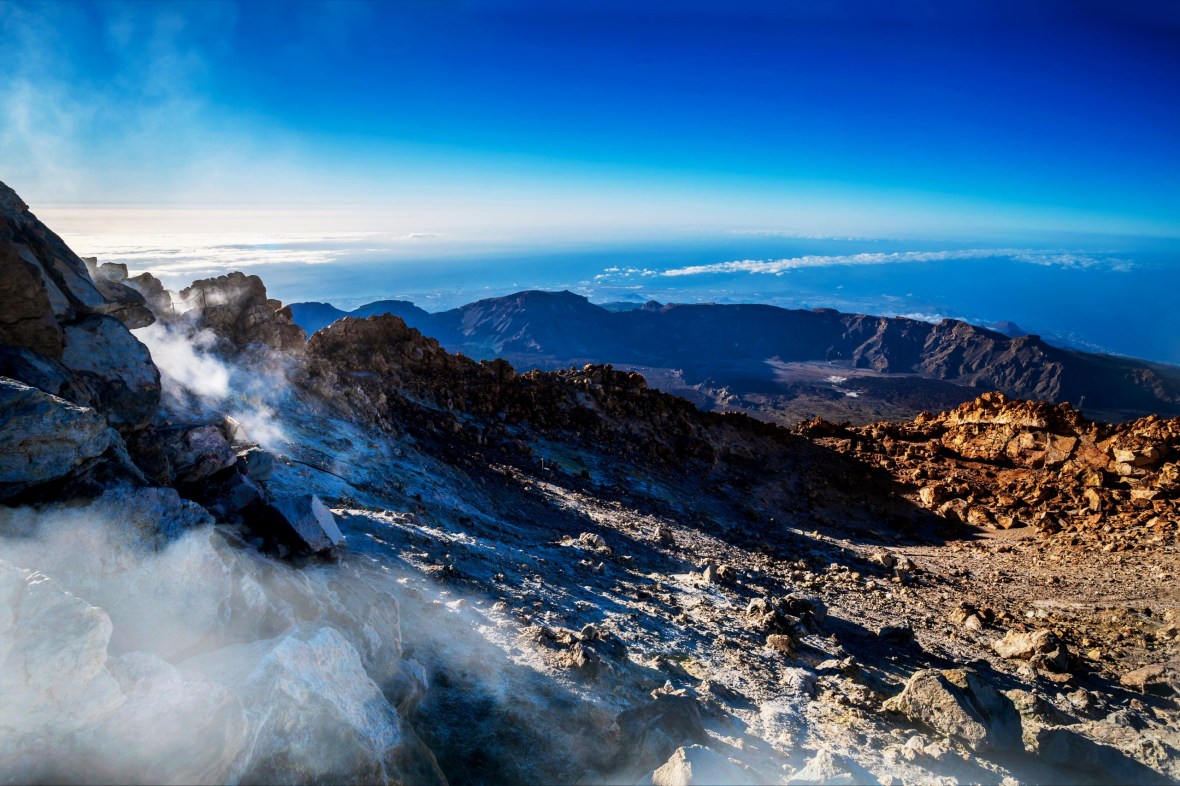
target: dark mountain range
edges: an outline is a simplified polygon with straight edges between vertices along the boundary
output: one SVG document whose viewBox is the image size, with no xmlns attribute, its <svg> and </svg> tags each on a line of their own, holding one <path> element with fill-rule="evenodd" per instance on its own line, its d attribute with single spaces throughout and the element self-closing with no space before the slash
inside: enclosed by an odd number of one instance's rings
<svg viewBox="0 0 1180 786">
<path fill-rule="evenodd" d="M 409 324 L 417 324 L 431 317 L 429 313 L 408 301 L 394 300 L 380 300 L 360 307 L 351 311 L 345 311 L 327 303 L 317 302 L 298 303 L 290 305 L 295 323 L 303 327 L 309 336 L 345 316 L 361 318 L 378 315 L 389 314 L 401 317 Z"/>
<path fill-rule="evenodd" d="M 351 317 L 391 312 L 449 348 L 481 360 L 502 357 L 519 366 L 552 369 L 593 362 L 638 369 L 648 375 L 653 385 L 688 396 L 704 407 L 745 411 L 770 419 L 790 422 L 817 415 L 863 421 L 911 416 L 921 411 L 957 405 L 984 390 L 998 390 L 1010 396 L 1053 402 L 1068 401 L 1116 421 L 1149 413 L 1180 414 L 1180 367 L 1058 348 L 1005 324 L 1015 337 L 952 319 L 933 324 L 916 320 L 841 313 L 831 309 L 793 310 L 766 305 L 650 304 L 627 310 L 606 309 L 570 292 L 527 291 L 432 314 L 404 301 L 381 301 L 353 311 Z M 323 304 L 293 304 L 294 320 L 311 334 L 346 313 Z"/>
</svg>

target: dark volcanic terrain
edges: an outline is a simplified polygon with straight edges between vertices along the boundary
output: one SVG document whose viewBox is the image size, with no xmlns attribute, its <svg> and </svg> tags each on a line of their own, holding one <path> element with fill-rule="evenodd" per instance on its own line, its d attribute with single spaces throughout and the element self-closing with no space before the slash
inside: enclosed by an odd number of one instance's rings
<svg viewBox="0 0 1180 786">
<path fill-rule="evenodd" d="M 1013 397 L 1079 405 L 1087 414 L 1109 420 L 1125 420 L 1148 414 L 1180 415 L 1180 368 L 1057 348 L 1032 335 L 1011 336 L 951 319 L 935 324 L 898 317 L 892 318 L 840 313 L 829 309 L 791 310 L 765 305 L 649 305 L 624 311 L 608 310 L 570 292 L 528 291 L 431 314 L 404 301 L 381 301 L 350 312 L 354 318 L 389 312 L 438 340 L 445 348 L 479 359 L 503 358 L 522 368 L 555 369 L 600 362 L 643 371 L 653 386 L 688 397 L 704 408 L 744 412 L 785 425 L 817 416 L 863 423 L 884 419 L 908 419 L 919 413 L 953 407 L 991 389 Z M 293 319 L 310 334 L 346 314 L 325 303 L 292 304 Z"/>
<path fill-rule="evenodd" d="M 690 401 L 650 387 L 643 374 L 605 365 L 521 373 L 504 359 L 471 360 L 392 315 L 340 318 L 308 338 L 258 278 L 237 273 L 199 281 L 173 297 L 153 277 L 76 256 L 0 184 L 0 782 L 863 784 L 1169 783 L 1180 780 L 1178 473 L 1180 422 L 1152 416 L 1119 426 L 1091 420 L 1067 405 L 1020 401 L 989 391 L 941 414 L 857 427 L 811 419 L 790 430 L 741 413 L 703 412 Z M 1056 385 L 1040 359 L 1112 364 L 969 327 L 751 308 L 762 318 L 813 329 L 795 354 L 763 335 L 748 350 L 821 375 L 828 360 L 804 357 L 836 333 L 847 338 L 823 349 L 882 380 L 971 375 L 979 385 Z M 527 293 L 516 316 L 485 307 L 462 309 L 457 329 L 519 351 L 535 349 L 519 317 L 538 299 L 559 316 L 546 338 L 574 353 L 591 348 L 576 321 L 596 308 L 573 296 Z M 708 329 L 713 307 L 653 307 L 631 318 L 719 358 L 736 335 Z M 671 341 L 677 359 L 689 360 L 692 346 Z"/>
</svg>

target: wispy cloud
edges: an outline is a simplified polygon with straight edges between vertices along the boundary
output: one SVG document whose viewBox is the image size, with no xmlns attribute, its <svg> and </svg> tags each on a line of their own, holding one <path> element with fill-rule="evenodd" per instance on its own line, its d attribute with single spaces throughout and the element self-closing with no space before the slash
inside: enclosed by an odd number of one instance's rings
<svg viewBox="0 0 1180 786">
<path fill-rule="evenodd" d="M 791 270 L 828 267 L 925 263 L 956 260 L 1009 259 L 1024 263 L 1073 269 L 1103 269 L 1126 271 L 1132 267 L 1131 261 L 1120 258 L 1086 255 L 1070 252 L 1015 249 L 964 249 L 958 250 L 878 252 L 838 255 L 810 255 L 772 260 L 741 260 L 674 268 L 662 271 L 661 276 L 673 277 L 713 274 L 738 273 L 781 275 Z"/>
</svg>

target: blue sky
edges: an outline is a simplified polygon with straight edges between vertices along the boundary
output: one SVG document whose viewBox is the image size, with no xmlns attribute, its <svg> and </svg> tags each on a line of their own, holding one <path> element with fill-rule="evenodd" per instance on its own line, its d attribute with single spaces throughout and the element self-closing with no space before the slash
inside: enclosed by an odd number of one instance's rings
<svg viewBox="0 0 1180 786">
<path fill-rule="evenodd" d="M 0 176 L 46 215 L 70 205 L 112 209 L 139 205 L 120 219 L 199 229 L 218 211 L 254 210 L 258 226 L 345 231 L 436 232 L 498 238 L 675 236 L 703 230 L 755 230 L 879 237 L 954 237 L 991 242 L 1085 234 L 1175 238 L 1180 234 L 1180 17 L 1177 4 L 1137 3 L 1132 11 L 1101 3 L 905 3 L 383 2 L 225 3 L 31 3 L 0 0 L 0 42 L 6 68 L 0 79 Z"/>
</svg>

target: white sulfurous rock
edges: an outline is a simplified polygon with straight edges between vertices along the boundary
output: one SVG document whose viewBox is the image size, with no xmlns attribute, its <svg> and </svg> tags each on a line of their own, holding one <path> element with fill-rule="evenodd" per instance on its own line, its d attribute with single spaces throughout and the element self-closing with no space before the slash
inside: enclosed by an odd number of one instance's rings
<svg viewBox="0 0 1180 786">
<path fill-rule="evenodd" d="M 97 396 L 99 407 L 104 411 L 112 425 L 121 430 L 135 430 L 145 426 L 158 409 L 161 389 L 160 375 L 147 348 L 116 319 L 103 315 L 91 315 L 64 329 L 65 341 L 62 363 L 91 385 Z"/>
<path fill-rule="evenodd" d="M 299 496 L 279 499 L 273 503 L 273 507 L 282 517 L 291 529 L 312 552 L 321 552 L 343 543 L 344 539 L 336 523 L 334 515 L 315 494 L 307 494 Z"/>
<path fill-rule="evenodd" d="M 152 654 L 137 652 L 110 659 L 107 667 L 124 691 L 125 701 L 100 724 L 78 734 L 76 738 L 78 764 L 96 781 L 170 784 L 223 783 L 232 779 L 248 751 L 248 728 L 244 706 L 231 690 L 195 671 L 179 669 Z"/>
<path fill-rule="evenodd" d="M 105 419 L 93 409 L 77 406 L 57 397 L 6 378 L 0 377 L 0 452 L 0 499 L 31 485 L 62 477 L 86 461 L 102 454 L 109 446 L 109 434 Z"/>
<path fill-rule="evenodd" d="M 35 512 L 28 509 L 0 509 L 0 532 L 25 533 L 26 537 L 3 541 L 3 557 L 18 565 L 32 565 L 53 578 L 57 586 L 102 609 L 115 628 L 109 635 L 113 652 L 147 651 L 167 659 L 203 644 L 210 635 L 228 635 L 233 609 L 229 602 L 230 565 L 214 546 L 210 516 L 196 504 L 180 499 L 173 490 L 119 488 L 83 505 L 62 505 Z M 155 528 L 157 521 L 172 529 L 171 537 L 162 536 Z"/>
<path fill-rule="evenodd" d="M 396 778 L 399 750 L 407 743 L 399 719 L 375 683 L 369 679 L 355 649 L 336 628 L 304 624 L 273 639 L 228 647 L 184 661 L 180 666 L 203 673 L 210 679 L 232 685 L 246 708 L 252 749 L 249 763 L 239 777 L 246 782 L 382 782 Z"/>
<path fill-rule="evenodd" d="M 744 786 L 754 782 L 743 768 L 710 749 L 699 745 L 678 748 L 667 761 L 641 783 L 653 786 L 706 786 L 724 783 L 728 786 Z"/>
<path fill-rule="evenodd" d="M 852 760 L 826 750 L 821 750 L 808 760 L 804 767 L 787 781 L 788 786 L 809 786 L 813 785 L 834 786 L 876 786 L 879 782 L 871 773 Z"/>
<path fill-rule="evenodd" d="M 117 684 L 105 667 L 112 624 L 108 614 L 65 591 L 44 574 L 0 561 L 0 770 L 7 780 L 24 780 L 20 774 L 22 754 L 48 736 L 74 733 L 117 708 L 124 700 Z"/>
</svg>

